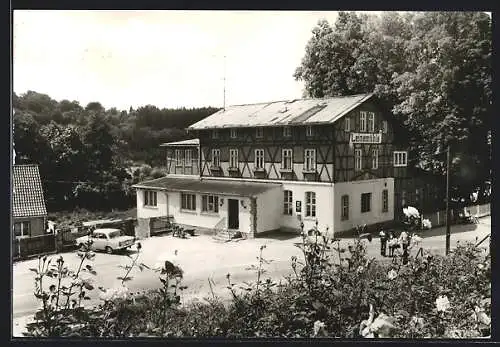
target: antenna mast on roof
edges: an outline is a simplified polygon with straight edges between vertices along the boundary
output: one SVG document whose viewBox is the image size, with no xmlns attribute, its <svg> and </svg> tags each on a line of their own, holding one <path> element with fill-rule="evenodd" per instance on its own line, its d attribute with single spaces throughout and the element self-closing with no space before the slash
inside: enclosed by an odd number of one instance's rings
<svg viewBox="0 0 500 347">
<path fill-rule="evenodd" d="M 224 54 L 223 69 L 223 109 L 225 112 L 226 94 L 226 84 L 225 86 L 226 80 L 226 57 Z"/>
</svg>

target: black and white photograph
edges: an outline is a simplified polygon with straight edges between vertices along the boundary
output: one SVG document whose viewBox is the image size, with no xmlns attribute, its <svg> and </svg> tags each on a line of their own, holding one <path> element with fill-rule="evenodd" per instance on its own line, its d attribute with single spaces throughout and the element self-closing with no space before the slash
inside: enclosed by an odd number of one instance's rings
<svg viewBox="0 0 500 347">
<path fill-rule="evenodd" d="M 11 339 L 150 339 L 275 339 L 410 340 L 491 339 L 492 299 L 491 279 L 492 121 L 493 106 L 492 11 L 428 11 L 40 10 L 12 10 L 11 174 Z"/>
</svg>

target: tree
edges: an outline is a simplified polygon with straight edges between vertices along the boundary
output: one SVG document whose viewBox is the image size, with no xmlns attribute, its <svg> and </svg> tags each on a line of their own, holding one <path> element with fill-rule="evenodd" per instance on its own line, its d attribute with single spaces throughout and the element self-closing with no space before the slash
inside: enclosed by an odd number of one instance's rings
<svg viewBox="0 0 500 347">
<path fill-rule="evenodd" d="M 101 113 L 105 111 L 105 109 L 100 102 L 89 102 L 85 108 L 85 111 L 90 112 L 97 113 Z"/>
<path fill-rule="evenodd" d="M 109 171 L 113 165 L 113 153 L 115 144 L 115 140 L 110 131 L 110 126 L 105 122 L 104 117 L 98 114 L 93 114 L 90 119 L 88 124 L 84 130 L 83 139 L 86 149 L 86 153 L 90 171 L 89 174 L 94 175 L 98 175 L 98 172 L 105 171 Z"/>
<path fill-rule="evenodd" d="M 46 151 L 47 164 L 40 168 L 44 183 L 44 191 L 49 209 L 61 209 L 74 207 L 76 203 L 73 191 L 76 182 L 86 179 L 88 168 L 88 162 L 85 156 L 85 148 L 82 142 L 79 130 L 76 126 L 62 126 L 54 122 L 52 122 L 47 125 L 40 128 L 40 133 L 47 141 L 50 145 L 50 151 Z"/>
<path fill-rule="evenodd" d="M 46 153 L 49 151 L 49 144 L 40 134 L 40 125 L 30 113 L 23 111 L 17 111 L 14 116 L 13 120 L 14 126 L 13 137 L 16 154 L 16 163 L 32 163 L 43 164 L 47 159 Z"/>
<path fill-rule="evenodd" d="M 55 111 L 57 106 L 57 102 L 45 94 L 38 93 L 33 91 L 28 91 L 15 101 L 19 110 L 23 110 L 28 112 L 33 115 L 37 122 L 41 124 L 45 124 L 49 123 Z"/>
<path fill-rule="evenodd" d="M 451 144 L 453 151 L 452 181 L 458 186 L 467 189 L 482 182 L 488 177 L 491 164 L 489 153 L 488 132 L 491 127 L 491 103 L 492 99 L 491 82 L 491 19 L 487 14 L 478 12 L 432 12 L 407 14 L 385 13 L 380 17 L 341 12 L 334 26 L 323 20 L 313 29 L 312 36 L 306 47 L 304 58 L 294 74 L 296 79 L 304 81 L 306 96 L 318 97 L 355 94 L 374 91 L 379 100 L 391 110 L 395 116 L 407 129 L 410 136 L 410 151 L 418 155 L 418 166 L 439 173 L 445 173 L 445 158 L 434 155 Z"/>
<path fill-rule="evenodd" d="M 130 187 L 134 182 L 125 169 L 132 161 L 147 162 L 155 165 L 164 165 L 164 152 L 158 145 L 164 142 L 181 140 L 187 137 L 184 128 L 218 110 L 213 108 L 181 109 L 160 109 L 155 106 L 149 105 L 128 111 L 119 111 L 113 107 L 107 110 L 98 102 L 91 102 L 83 108 L 78 102 L 65 99 L 59 102 L 44 94 L 30 91 L 20 96 L 13 94 L 14 122 L 14 144 L 16 152 L 16 163 L 35 163 L 39 165 L 49 210 L 70 209 L 78 206 L 93 209 L 103 209 L 129 207 L 135 205 L 135 191 Z M 162 171 L 156 170 L 153 176 L 158 177 Z"/>
</svg>

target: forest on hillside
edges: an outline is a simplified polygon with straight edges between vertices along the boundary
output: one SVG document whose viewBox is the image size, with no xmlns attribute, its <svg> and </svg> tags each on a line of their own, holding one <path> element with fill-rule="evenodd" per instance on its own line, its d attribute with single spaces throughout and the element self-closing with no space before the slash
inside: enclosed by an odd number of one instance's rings
<svg viewBox="0 0 500 347">
<path fill-rule="evenodd" d="M 161 143 L 186 139 L 188 135 L 185 130 L 188 126 L 219 110 L 215 108 L 163 109 L 149 105 L 126 111 L 120 111 L 115 108 L 106 109 L 98 102 L 91 102 L 84 106 L 75 101 L 64 100 L 58 101 L 47 95 L 33 91 L 29 91 L 21 95 L 13 94 L 13 135 L 16 164 L 32 163 L 39 164 L 48 210 L 69 210 L 79 207 L 95 210 L 106 210 L 129 207 L 135 205 L 135 195 L 130 186 L 144 179 L 163 176 L 160 166 L 164 165 L 164 154 L 159 146 Z"/>
</svg>

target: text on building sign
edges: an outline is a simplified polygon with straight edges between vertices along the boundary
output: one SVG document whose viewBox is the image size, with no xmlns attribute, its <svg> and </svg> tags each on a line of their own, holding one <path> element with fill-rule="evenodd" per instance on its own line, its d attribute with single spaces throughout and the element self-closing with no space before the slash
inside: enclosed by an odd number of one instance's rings
<svg viewBox="0 0 500 347">
<path fill-rule="evenodd" d="M 380 133 L 351 133 L 350 140 L 351 143 L 381 143 L 382 141 L 382 134 Z"/>
</svg>

